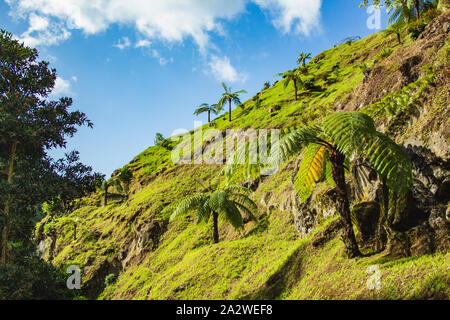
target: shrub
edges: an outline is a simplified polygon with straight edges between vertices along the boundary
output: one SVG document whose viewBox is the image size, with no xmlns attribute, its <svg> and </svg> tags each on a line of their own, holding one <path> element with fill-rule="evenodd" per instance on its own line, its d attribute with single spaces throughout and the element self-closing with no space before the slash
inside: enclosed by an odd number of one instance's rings
<svg viewBox="0 0 450 320">
<path fill-rule="evenodd" d="M 377 56 L 376 60 L 379 61 L 390 56 L 392 54 L 393 50 L 390 48 L 383 48 L 383 50 L 381 50 L 381 51 Z"/>
<path fill-rule="evenodd" d="M 408 25 L 408 32 L 413 40 L 417 39 L 419 36 L 424 30 L 426 25 L 423 21 L 419 20 L 420 21 L 415 21 Z"/>
<path fill-rule="evenodd" d="M 365 72 L 369 67 L 369 65 L 365 62 L 363 63 L 358 67 L 360 68 L 362 72 Z"/>
<path fill-rule="evenodd" d="M 329 76 L 329 72 L 323 72 L 321 73 L 316 76 L 318 80 L 320 80 L 327 81 Z"/>
<path fill-rule="evenodd" d="M 14 262 L 3 265 L 0 265 L 0 299 L 17 300 L 30 300 L 34 299 L 43 300 L 70 300 L 75 298 L 80 291 L 74 290 L 69 290 L 66 285 L 68 275 L 62 271 L 47 263 L 32 253 L 26 257 L 20 262 Z"/>
<path fill-rule="evenodd" d="M 420 20 L 427 24 L 433 20 L 441 14 L 441 12 L 439 9 L 433 8 L 428 10 L 423 13 Z"/>
<path fill-rule="evenodd" d="M 160 132 L 156 133 L 154 141 L 155 146 L 156 145 L 158 145 L 165 140 L 164 136 L 160 133 L 158 133 Z"/>
<path fill-rule="evenodd" d="M 112 274 L 108 274 L 105 278 L 105 285 L 108 286 L 114 284 L 116 280 L 116 275 L 111 273 Z"/>
</svg>

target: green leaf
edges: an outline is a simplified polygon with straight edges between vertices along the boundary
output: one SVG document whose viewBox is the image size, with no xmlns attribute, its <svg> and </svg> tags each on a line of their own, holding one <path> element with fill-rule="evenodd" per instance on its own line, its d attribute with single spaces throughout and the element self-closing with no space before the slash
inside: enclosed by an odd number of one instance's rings
<svg viewBox="0 0 450 320">
<path fill-rule="evenodd" d="M 303 156 L 299 169 L 294 181 L 294 187 L 298 194 L 302 203 L 308 199 L 317 183 L 323 180 L 325 171 L 328 151 L 326 147 L 316 144 L 311 143 L 304 149 Z"/>
</svg>

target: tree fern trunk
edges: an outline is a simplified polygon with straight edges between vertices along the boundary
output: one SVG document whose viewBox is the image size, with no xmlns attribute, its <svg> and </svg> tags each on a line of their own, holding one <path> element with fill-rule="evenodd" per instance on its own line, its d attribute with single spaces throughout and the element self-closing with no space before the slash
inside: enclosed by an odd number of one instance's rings
<svg viewBox="0 0 450 320">
<path fill-rule="evenodd" d="M 10 208 L 12 200 L 11 194 L 9 194 L 6 201 L 5 206 L 4 213 L 5 217 L 2 235 L 2 241 L 1 256 L 0 263 L 5 265 L 6 261 L 7 253 L 8 231 L 9 218 Z M 8 183 L 11 184 L 13 175 L 14 163 L 16 154 L 17 142 L 12 143 L 9 166 L 8 175 Z"/>
<path fill-rule="evenodd" d="M 345 250 L 348 258 L 353 258 L 361 255 L 355 237 L 351 220 L 349 203 L 345 180 L 344 162 L 345 156 L 336 150 L 333 150 L 330 155 L 330 160 L 332 164 L 332 170 L 333 178 L 336 184 L 337 198 L 337 205 L 336 203 L 337 210 L 340 215 L 344 228 L 342 236 L 342 240 L 345 246 Z"/>
<path fill-rule="evenodd" d="M 107 206 L 107 200 L 108 190 L 108 186 L 105 187 L 104 198 L 104 206 Z"/>
<path fill-rule="evenodd" d="M 208 122 L 211 127 L 211 124 L 210 121 L 211 123 L 210 118 L 210 112 L 208 109 Z"/>
<path fill-rule="evenodd" d="M 382 179 L 382 186 L 381 193 L 378 197 L 381 199 L 380 214 L 376 232 L 376 251 L 380 252 L 386 249 L 386 238 L 387 232 L 386 234 L 385 226 L 388 214 L 389 204 L 389 191 L 387 187 L 385 179 Z"/>
<path fill-rule="evenodd" d="M 420 17 L 419 2 L 418 1 L 414 1 L 415 10 L 416 10 L 417 19 L 418 19 L 419 21 Z"/>
<path fill-rule="evenodd" d="M 233 121 L 232 120 L 231 115 L 231 100 L 229 100 L 229 122 Z"/>
<path fill-rule="evenodd" d="M 213 212 L 213 239 L 214 243 L 218 243 L 219 241 L 218 224 L 218 213 L 214 212 Z"/>
</svg>

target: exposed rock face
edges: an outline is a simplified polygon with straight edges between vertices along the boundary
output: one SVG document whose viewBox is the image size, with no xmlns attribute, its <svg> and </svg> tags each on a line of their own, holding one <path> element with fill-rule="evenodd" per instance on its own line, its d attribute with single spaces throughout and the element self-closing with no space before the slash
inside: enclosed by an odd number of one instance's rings
<svg viewBox="0 0 450 320">
<path fill-rule="evenodd" d="M 156 249 L 157 245 L 158 245 L 160 236 L 162 235 L 166 227 L 162 222 L 152 220 L 152 221 L 142 223 L 137 229 L 135 236 L 130 241 L 128 246 L 124 249 L 120 255 L 120 259 L 122 267 L 126 268 L 129 264 L 137 259 L 139 259 L 147 252 Z"/>
<path fill-rule="evenodd" d="M 423 59 L 423 56 L 419 54 L 411 57 L 407 58 L 399 68 L 399 70 L 402 76 L 402 85 L 400 86 L 404 86 L 419 79 L 420 74 L 419 71 L 414 67 L 421 63 Z"/>
<path fill-rule="evenodd" d="M 337 214 L 335 207 L 336 193 L 332 188 L 326 188 L 324 189 L 318 189 L 314 190 L 313 195 L 304 203 L 300 204 L 297 196 L 295 192 L 292 192 L 291 199 L 292 211 L 294 218 L 295 227 L 301 236 L 306 236 L 312 231 L 317 224 Z"/>
</svg>

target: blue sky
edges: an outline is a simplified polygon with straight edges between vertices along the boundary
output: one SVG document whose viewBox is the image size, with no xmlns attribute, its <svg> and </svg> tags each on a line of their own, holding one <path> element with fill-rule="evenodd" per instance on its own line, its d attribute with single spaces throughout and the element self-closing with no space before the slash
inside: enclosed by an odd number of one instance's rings
<svg viewBox="0 0 450 320">
<path fill-rule="evenodd" d="M 216 103 L 222 93 L 221 80 L 236 90 L 245 89 L 249 93 L 242 96 L 242 101 L 249 99 L 262 88 L 265 81 L 273 83 L 275 74 L 294 67 L 300 51 L 312 52 L 313 56 L 331 47 L 338 41 L 349 36 L 366 36 L 378 30 L 367 28 L 368 13 L 359 6 L 360 0 L 152 0 L 103 0 L 95 1 L 67 0 L 0 0 L 0 28 L 8 30 L 27 44 L 38 48 L 41 59 L 50 61 L 58 74 L 55 96 L 66 95 L 74 98 L 74 108 L 85 112 L 94 123 L 94 129 L 83 128 L 69 141 L 66 152 L 73 149 L 80 151 L 82 161 L 108 176 L 116 169 L 126 164 L 135 156 L 153 144 L 155 133 L 160 132 L 167 137 L 178 128 L 192 129 L 196 120 L 207 121 L 206 116 L 194 117 L 192 113 L 194 108 L 203 102 Z M 387 23 L 384 13 L 380 22 L 383 28 Z M 56 158 L 62 151 L 52 151 Z"/>
</svg>

